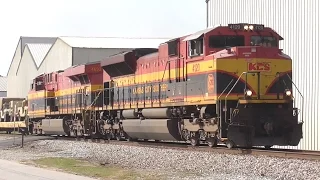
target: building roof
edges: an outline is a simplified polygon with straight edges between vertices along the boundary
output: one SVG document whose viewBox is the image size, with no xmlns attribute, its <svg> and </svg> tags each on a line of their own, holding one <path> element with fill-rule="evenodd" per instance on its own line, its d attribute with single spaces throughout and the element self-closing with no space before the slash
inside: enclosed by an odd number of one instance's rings
<svg viewBox="0 0 320 180">
<path fill-rule="evenodd" d="M 45 43 L 33 44 L 28 44 L 30 43 L 26 44 L 26 47 L 27 45 L 29 49 L 35 63 L 37 67 L 39 67 L 41 63 L 52 46 L 52 44 Z"/>
<path fill-rule="evenodd" d="M 67 44 L 72 47 L 87 48 L 158 48 L 159 45 L 164 42 L 170 39 L 171 38 L 135 38 L 115 37 L 58 37 Z"/>
<path fill-rule="evenodd" d="M 7 91 L 7 77 L 1 76 L 0 77 L 0 91 Z"/>
<path fill-rule="evenodd" d="M 10 70 L 11 70 L 14 57 L 15 56 L 18 49 L 20 49 L 21 54 L 19 54 L 20 58 L 19 62 L 20 60 L 21 62 L 21 58 L 23 55 L 24 49 L 26 46 L 26 44 L 34 44 L 34 43 L 38 44 L 42 43 L 53 44 L 56 40 L 58 38 L 54 37 L 28 37 L 22 36 L 19 38 L 19 42 L 17 46 L 13 57 L 7 73 L 8 76 Z M 14 71 L 17 71 L 19 69 L 19 65 L 18 65 Z M 20 47 L 19 45 L 20 42 Z M 20 62 L 19 63 L 20 65 Z"/>
<path fill-rule="evenodd" d="M 41 43 L 49 44 L 53 44 L 56 40 L 58 38 L 54 37 L 28 37 L 22 36 L 21 38 L 20 36 L 21 45 L 22 46 L 18 48 L 21 48 L 21 53 L 25 52 L 24 51 L 24 47 L 25 49 L 26 44 L 43 44 Z"/>
<path fill-rule="evenodd" d="M 49 51 L 58 38 L 65 42 L 65 43 L 71 47 L 86 48 L 110 48 L 108 49 L 117 48 L 125 49 L 142 48 L 157 48 L 162 43 L 167 41 L 172 38 L 136 38 L 114 37 L 77 37 L 65 36 L 67 37 L 61 36 L 63 37 L 20 37 L 19 42 L 21 43 L 20 46 L 17 46 L 16 51 L 19 49 L 21 50 L 21 54 L 17 55 L 21 58 L 23 56 L 24 48 L 28 47 L 33 58 L 35 65 L 39 68 L 46 55 Z M 21 63 L 19 62 L 13 71 L 17 72 Z M 13 58 L 7 74 L 11 71 Z"/>
</svg>

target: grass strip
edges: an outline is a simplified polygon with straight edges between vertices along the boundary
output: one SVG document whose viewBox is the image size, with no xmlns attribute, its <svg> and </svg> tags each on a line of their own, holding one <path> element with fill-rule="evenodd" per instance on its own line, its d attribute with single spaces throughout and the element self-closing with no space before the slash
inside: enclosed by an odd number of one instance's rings
<svg viewBox="0 0 320 180">
<path fill-rule="evenodd" d="M 64 158 L 55 158 L 51 157 L 53 158 L 44 158 L 38 159 L 33 161 L 34 163 L 43 167 L 46 167 L 58 169 L 67 172 L 79 175 L 92 177 L 101 179 L 126 180 L 133 180 L 137 179 L 156 180 L 160 178 L 161 177 L 157 177 L 149 175 L 145 175 L 132 170 L 129 170 L 114 166 L 110 165 L 102 165 L 93 163 L 86 161 L 76 159 Z"/>
</svg>

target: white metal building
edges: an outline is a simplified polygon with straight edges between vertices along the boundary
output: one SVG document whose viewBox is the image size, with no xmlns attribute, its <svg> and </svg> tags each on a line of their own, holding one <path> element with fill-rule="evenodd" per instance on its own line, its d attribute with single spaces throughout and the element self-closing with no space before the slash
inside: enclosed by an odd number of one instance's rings
<svg viewBox="0 0 320 180">
<path fill-rule="evenodd" d="M 15 53 L 8 72 L 8 97 L 18 97 L 25 98 L 30 88 L 30 81 L 36 76 L 43 73 L 66 69 L 67 68 L 74 65 L 99 61 L 111 55 L 136 48 L 158 48 L 159 44 L 169 39 L 148 39 L 126 38 L 102 38 L 80 37 L 59 37 L 55 38 L 39 37 L 20 37 Z"/>
<path fill-rule="evenodd" d="M 206 0 L 208 12 L 207 15 L 207 22 L 208 26 L 213 26 L 219 24 L 227 25 L 229 23 L 250 23 L 263 24 L 274 29 L 285 39 L 279 43 L 284 52 L 293 58 L 293 80 L 304 96 L 304 104 L 303 119 L 304 123 L 303 128 L 304 137 L 298 148 L 310 150 L 320 150 L 320 135 L 318 132 L 320 129 L 320 123 L 318 123 L 320 116 L 319 110 L 320 108 L 320 85 L 319 87 L 320 72 L 318 72 L 320 68 L 320 57 L 319 53 L 320 47 L 319 23 L 320 19 L 320 2 L 317 0 L 266 0 Z M 297 105 L 301 106 L 301 100 L 299 97 Z M 294 91 L 297 98 L 297 91 Z"/>
<path fill-rule="evenodd" d="M 6 97 L 7 95 L 7 77 L 1 76 L 0 77 L 0 97 Z"/>
<path fill-rule="evenodd" d="M 29 89 L 29 85 L 30 81 L 37 73 L 37 68 L 41 61 L 40 59 L 48 52 L 48 46 L 50 47 L 56 40 L 56 38 L 48 37 L 20 37 L 7 74 L 7 97 L 26 97 L 26 93 Z"/>
</svg>

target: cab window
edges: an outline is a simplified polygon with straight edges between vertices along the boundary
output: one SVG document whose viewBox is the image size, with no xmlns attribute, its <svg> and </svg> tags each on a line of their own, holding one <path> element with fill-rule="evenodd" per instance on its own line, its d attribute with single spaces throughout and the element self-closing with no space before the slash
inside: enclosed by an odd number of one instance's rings
<svg viewBox="0 0 320 180">
<path fill-rule="evenodd" d="M 202 55 L 203 53 L 203 39 L 202 37 L 194 40 L 190 40 L 188 43 L 189 47 L 189 55 L 190 57 Z"/>
<path fill-rule="evenodd" d="M 241 46 L 245 46 L 245 38 L 244 36 L 236 35 L 237 36 L 231 35 L 213 35 L 209 37 L 209 47 L 212 48 L 219 48 L 232 47 Z"/>
<path fill-rule="evenodd" d="M 276 47 L 278 46 L 278 42 L 276 38 L 271 36 L 251 36 L 251 45 L 253 46 L 257 46 L 272 47 Z"/>
</svg>

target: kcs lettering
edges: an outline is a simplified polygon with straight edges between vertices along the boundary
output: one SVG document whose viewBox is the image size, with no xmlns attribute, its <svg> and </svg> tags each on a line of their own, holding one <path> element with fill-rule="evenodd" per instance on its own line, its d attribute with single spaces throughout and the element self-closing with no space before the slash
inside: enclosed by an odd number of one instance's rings
<svg viewBox="0 0 320 180">
<path fill-rule="evenodd" d="M 251 62 L 249 63 L 248 64 L 248 71 L 270 71 L 271 69 L 270 63 L 268 62 L 261 62 L 255 63 Z"/>
</svg>

